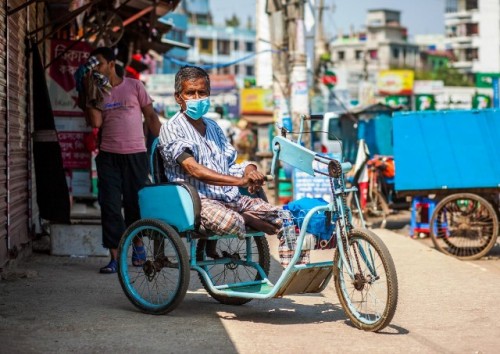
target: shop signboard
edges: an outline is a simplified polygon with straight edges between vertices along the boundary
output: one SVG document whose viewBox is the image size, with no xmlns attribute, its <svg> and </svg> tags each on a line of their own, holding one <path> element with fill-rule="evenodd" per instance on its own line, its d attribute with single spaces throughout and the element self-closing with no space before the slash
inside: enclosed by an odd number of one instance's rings
<svg viewBox="0 0 500 354">
<path fill-rule="evenodd" d="M 494 78 L 493 81 L 493 107 L 496 108 L 500 108 L 500 98 L 499 83 L 500 79 L 498 78 Z"/>
<path fill-rule="evenodd" d="M 404 110 L 408 110 L 412 107 L 411 106 L 410 96 L 398 95 L 390 95 L 392 96 L 387 96 L 385 99 L 386 104 L 394 108 L 401 108 Z"/>
<path fill-rule="evenodd" d="M 271 89 L 255 88 L 250 88 L 246 89 L 241 89 L 241 114 L 260 115 L 272 115 L 274 111 L 273 98 L 273 94 Z"/>
<path fill-rule="evenodd" d="M 415 95 L 415 110 L 420 111 L 426 111 L 435 110 L 436 103 L 435 96 L 431 94 L 418 94 L 420 95 Z"/>
<path fill-rule="evenodd" d="M 383 70 L 379 72 L 377 83 L 377 87 L 379 94 L 384 95 L 411 95 L 413 91 L 414 77 L 414 72 L 411 70 Z"/>
<path fill-rule="evenodd" d="M 49 69 L 47 82 L 53 111 L 55 116 L 83 116 L 83 112 L 77 105 L 77 101 L 78 95 L 75 86 L 74 74 L 80 65 L 85 63 L 89 58 L 92 47 L 86 42 L 78 42 L 63 40 L 51 40 L 50 47 L 50 55 L 49 60 L 52 62 Z"/>
<path fill-rule="evenodd" d="M 500 73 L 476 73 L 475 79 L 476 87 L 481 88 L 492 88 L 493 86 L 493 79 L 498 78 L 496 79 L 500 78 Z"/>
<path fill-rule="evenodd" d="M 414 82 L 414 86 L 413 93 L 416 94 L 438 94 L 443 92 L 444 90 L 444 82 L 441 80 L 415 80 Z"/>
<path fill-rule="evenodd" d="M 490 108 L 492 104 L 492 100 L 490 96 L 489 95 L 481 94 L 476 94 L 473 96 L 472 103 L 472 108 L 475 109 L 481 109 Z"/>
</svg>

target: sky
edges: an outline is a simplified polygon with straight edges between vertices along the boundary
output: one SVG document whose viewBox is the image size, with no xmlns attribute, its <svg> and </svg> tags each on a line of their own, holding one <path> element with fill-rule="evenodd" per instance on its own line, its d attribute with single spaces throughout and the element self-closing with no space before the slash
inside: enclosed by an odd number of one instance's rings
<svg viewBox="0 0 500 354">
<path fill-rule="evenodd" d="M 348 34 L 351 24 L 356 31 L 362 30 L 365 22 L 367 11 L 369 9 L 387 8 L 401 11 L 401 19 L 402 25 L 408 27 L 410 38 L 417 34 L 429 34 L 444 33 L 444 14 L 445 0 L 324 0 L 326 5 L 330 5 L 330 10 L 325 11 L 325 32 L 332 36 L 336 34 L 337 30 L 342 30 L 344 34 Z M 215 23 L 220 24 L 224 24 L 224 18 L 229 18 L 233 14 L 237 14 L 240 19 L 242 24 L 246 24 L 247 16 L 255 16 L 255 0 L 210 0 L 210 4 Z M 331 9 L 333 4 L 335 4 L 333 12 Z M 319 4 L 319 0 L 314 1 Z"/>
</svg>

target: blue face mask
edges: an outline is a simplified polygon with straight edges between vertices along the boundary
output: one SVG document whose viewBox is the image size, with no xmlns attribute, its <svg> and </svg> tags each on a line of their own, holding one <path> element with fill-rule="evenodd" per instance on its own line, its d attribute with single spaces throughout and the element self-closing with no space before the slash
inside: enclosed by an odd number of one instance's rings
<svg viewBox="0 0 500 354">
<path fill-rule="evenodd" d="M 210 102 L 209 97 L 205 97 L 207 98 L 186 100 L 186 111 L 185 113 L 191 118 L 195 120 L 199 119 L 208 112 L 210 106 Z"/>
</svg>

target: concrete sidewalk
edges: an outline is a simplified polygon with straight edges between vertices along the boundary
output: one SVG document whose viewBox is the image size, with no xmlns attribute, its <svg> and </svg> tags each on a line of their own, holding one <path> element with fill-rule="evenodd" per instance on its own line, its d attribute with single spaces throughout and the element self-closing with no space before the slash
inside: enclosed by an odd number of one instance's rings
<svg viewBox="0 0 500 354">
<path fill-rule="evenodd" d="M 253 301 L 246 305 L 238 307 L 219 304 L 202 291 L 196 273 L 192 272 L 190 288 L 183 303 L 170 314 L 163 316 L 151 316 L 140 313 L 131 305 L 123 293 L 115 275 L 99 275 L 96 270 L 108 260 L 104 258 L 75 258 L 35 255 L 25 264 L 19 265 L 17 274 L 11 271 L 11 279 L 0 281 L 0 353 L 64 353 L 68 352 L 89 353 L 145 353 L 339 353 L 350 352 L 405 353 L 409 352 L 442 353 L 495 353 L 500 346 L 500 326 L 497 314 L 500 310 L 500 274 L 444 255 L 419 242 L 387 230 L 374 230 L 388 246 L 395 260 L 399 281 L 399 304 L 393 323 L 381 333 L 368 333 L 353 328 L 340 308 L 332 282 L 322 294 L 311 296 L 294 296 L 281 299 Z M 271 278 L 276 279 L 281 270 L 276 254 L 277 248 L 276 239 L 269 237 L 274 256 Z"/>
</svg>

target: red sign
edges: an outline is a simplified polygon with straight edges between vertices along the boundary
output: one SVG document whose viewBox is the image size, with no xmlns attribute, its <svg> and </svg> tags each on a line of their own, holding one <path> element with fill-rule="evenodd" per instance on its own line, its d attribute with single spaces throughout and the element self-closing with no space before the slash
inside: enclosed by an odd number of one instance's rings
<svg viewBox="0 0 500 354">
<path fill-rule="evenodd" d="M 322 83 L 328 87 L 329 88 L 333 88 L 337 83 L 337 77 L 335 73 L 331 71 L 326 71 L 324 76 L 322 78 Z"/>
<path fill-rule="evenodd" d="M 61 149 L 61 153 L 63 161 L 63 168 L 68 169 L 90 169 L 91 156 L 90 152 L 87 150 L 83 142 L 84 135 L 89 134 L 86 132 L 59 132 L 58 135 L 59 142 Z"/>
<path fill-rule="evenodd" d="M 74 74 L 80 65 L 85 63 L 88 59 L 92 49 L 89 43 L 60 40 L 51 40 L 50 58 L 53 62 L 50 66 L 48 83 L 53 112 L 56 116 L 82 116 L 83 112 L 76 106 L 77 98 L 77 93 L 75 87 L 75 83 Z"/>
</svg>

